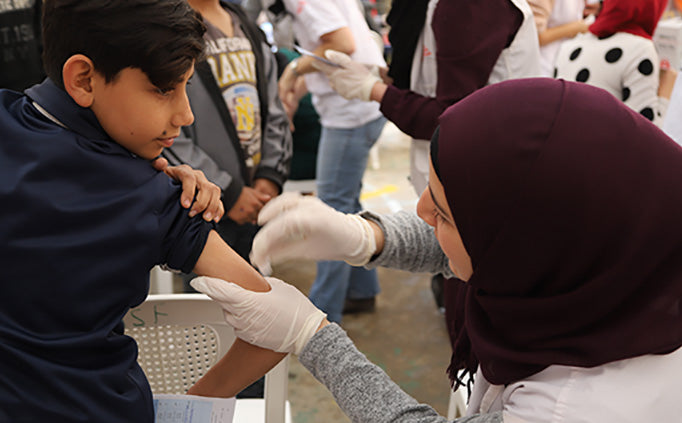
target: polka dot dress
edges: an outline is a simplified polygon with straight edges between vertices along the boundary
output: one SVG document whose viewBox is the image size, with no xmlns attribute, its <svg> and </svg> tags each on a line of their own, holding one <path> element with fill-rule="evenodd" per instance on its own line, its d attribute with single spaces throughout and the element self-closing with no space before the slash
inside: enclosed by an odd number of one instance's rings
<svg viewBox="0 0 682 423">
<path fill-rule="evenodd" d="M 605 89 L 651 121 L 658 125 L 662 123 L 668 100 L 658 98 L 659 72 L 659 59 L 652 41 L 636 35 L 620 32 L 607 37 L 598 38 L 592 33 L 581 34 L 563 43 L 557 57 L 554 77 L 572 81 L 582 82 Z"/>
</svg>

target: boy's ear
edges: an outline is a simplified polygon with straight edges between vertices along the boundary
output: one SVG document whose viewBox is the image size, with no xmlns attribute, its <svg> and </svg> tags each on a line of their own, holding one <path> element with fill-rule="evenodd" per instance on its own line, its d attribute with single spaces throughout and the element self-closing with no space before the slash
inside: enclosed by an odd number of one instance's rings
<svg viewBox="0 0 682 423">
<path fill-rule="evenodd" d="M 90 107 L 94 100 L 94 83 L 95 69 L 92 60 L 86 56 L 81 54 L 75 54 L 67 59 L 63 66 L 62 74 L 65 89 L 75 102 L 82 107 Z"/>
</svg>

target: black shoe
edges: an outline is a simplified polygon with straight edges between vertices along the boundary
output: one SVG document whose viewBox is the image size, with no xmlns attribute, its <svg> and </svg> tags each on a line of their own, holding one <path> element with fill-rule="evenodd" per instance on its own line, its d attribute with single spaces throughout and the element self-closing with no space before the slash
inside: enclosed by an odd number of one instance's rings
<svg viewBox="0 0 682 423">
<path fill-rule="evenodd" d="M 343 314 L 349 314 L 364 313 L 373 312 L 375 309 L 375 296 L 370 298 L 354 299 L 346 299 L 344 305 Z"/>
</svg>

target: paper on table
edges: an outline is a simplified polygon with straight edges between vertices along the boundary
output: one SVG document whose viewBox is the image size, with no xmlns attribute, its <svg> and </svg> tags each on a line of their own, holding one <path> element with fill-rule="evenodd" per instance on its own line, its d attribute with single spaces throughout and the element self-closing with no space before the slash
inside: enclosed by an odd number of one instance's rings
<svg viewBox="0 0 682 423">
<path fill-rule="evenodd" d="M 236 401 L 236 398 L 217 398 L 186 395 L 155 394 L 153 402 L 154 407 L 155 423 L 232 423 L 234 414 Z"/>
</svg>

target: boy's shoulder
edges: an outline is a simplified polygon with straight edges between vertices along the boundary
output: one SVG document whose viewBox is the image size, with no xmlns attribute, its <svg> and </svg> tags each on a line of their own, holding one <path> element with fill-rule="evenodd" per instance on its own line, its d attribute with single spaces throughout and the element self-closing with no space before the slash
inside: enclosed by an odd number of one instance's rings
<svg viewBox="0 0 682 423">
<path fill-rule="evenodd" d="M 71 101 L 67 94 L 54 87 L 45 87 L 43 83 L 21 93 L 4 89 L 0 89 L 0 130 L 4 135 L 0 140 L 5 158 L 14 165 L 21 166 L 26 157 L 32 157 L 34 168 L 51 167 L 55 175 L 62 171 L 67 174 L 86 173 L 88 178 L 83 182 L 106 179 L 122 180 L 128 183 L 136 183 L 153 178 L 158 172 L 145 160 L 139 159 L 107 136 L 94 115 L 89 109 L 81 108 Z"/>
<path fill-rule="evenodd" d="M 111 231 L 123 236 L 144 234 L 172 239 L 180 237 L 189 245 L 194 245 L 190 233 L 184 233 L 185 212 L 180 203 L 181 186 L 162 172 L 156 171 L 148 161 L 134 155 L 112 140 L 97 135 L 97 131 L 88 125 L 95 123 L 84 116 L 83 122 L 78 122 L 67 112 L 87 114 L 88 110 L 61 110 L 52 115 L 47 110 L 41 111 L 38 102 L 26 95 L 6 90 L 0 90 L 0 152 L 3 164 L 0 168 L 0 185 L 15 188 L 0 195 L 3 204 L 22 204 L 21 215 L 65 227 L 76 224 L 84 231 L 85 223 L 95 216 L 102 221 L 110 222 Z M 132 221 L 143 220 L 154 223 L 147 228 L 137 229 L 127 227 Z M 71 125 L 80 126 L 78 131 L 70 129 Z M 12 212 L 5 210 L 5 219 Z M 98 225 L 93 222 L 88 228 L 93 228 Z M 53 210 L 46 216 L 44 210 Z"/>
<path fill-rule="evenodd" d="M 23 96 L 23 94 L 19 92 L 8 89 L 0 89 L 0 115 L 12 115 L 16 113 L 17 101 L 20 101 Z M 3 126 L 7 125 L 6 118 L 0 120 L 0 125 Z"/>
</svg>

